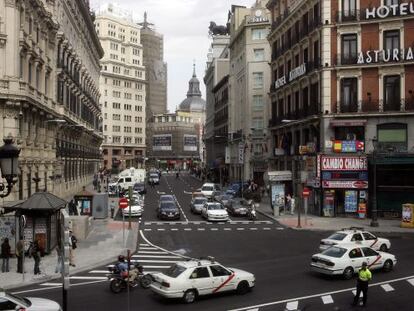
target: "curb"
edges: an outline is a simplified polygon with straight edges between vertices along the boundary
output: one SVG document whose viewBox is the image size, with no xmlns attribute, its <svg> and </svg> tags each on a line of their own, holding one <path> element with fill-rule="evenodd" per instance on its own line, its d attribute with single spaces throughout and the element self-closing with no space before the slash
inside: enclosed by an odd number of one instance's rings
<svg viewBox="0 0 414 311">
<path fill-rule="evenodd" d="M 273 216 L 270 215 L 256 208 L 256 211 L 260 214 L 266 217 L 275 221 L 281 226 L 285 228 L 292 228 L 281 223 L 280 222 L 278 219 Z"/>
</svg>

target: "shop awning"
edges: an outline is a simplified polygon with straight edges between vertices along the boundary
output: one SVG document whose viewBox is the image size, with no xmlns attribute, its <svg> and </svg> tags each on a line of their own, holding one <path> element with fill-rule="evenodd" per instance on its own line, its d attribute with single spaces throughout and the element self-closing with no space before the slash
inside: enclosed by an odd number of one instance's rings
<svg viewBox="0 0 414 311">
<path fill-rule="evenodd" d="M 19 204 L 9 207 L 4 208 L 7 210 L 27 210 L 48 211 L 53 211 L 65 208 L 67 201 L 64 200 L 50 193 L 46 192 L 37 192 L 30 197 L 26 200 Z"/>
<path fill-rule="evenodd" d="M 333 127 L 338 127 L 355 126 L 353 127 L 360 126 L 366 126 L 364 125 L 368 122 L 367 121 L 366 119 L 332 119 L 334 120 L 330 120 L 330 126 Z"/>
</svg>

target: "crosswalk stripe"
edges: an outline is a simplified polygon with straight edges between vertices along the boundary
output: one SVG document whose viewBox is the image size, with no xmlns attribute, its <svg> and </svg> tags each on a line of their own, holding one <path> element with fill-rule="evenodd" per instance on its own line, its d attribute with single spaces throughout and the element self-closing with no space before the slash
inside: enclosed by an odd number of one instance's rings
<svg viewBox="0 0 414 311">
<path fill-rule="evenodd" d="M 171 228 L 171 231 L 178 231 L 180 229 L 176 228 Z"/>
<path fill-rule="evenodd" d="M 245 228 L 238 228 L 235 230 L 241 231 L 245 230 Z"/>
<path fill-rule="evenodd" d="M 259 311 L 259 308 L 256 308 L 247 310 L 245 311 Z"/>
<path fill-rule="evenodd" d="M 259 229 L 254 227 L 249 229 L 255 231 Z"/>
<path fill-rule="evenodd" d="M 131 262 L 148 263 L 177 263 L 181 261 L 162 260 L 133 260 L 135 259 L 131 260 Z"/>
<path fill-rule="evenodd" d="M 324 295 L 326 296 L 322 296 L 321 298 L 324 304 L 330 304 L 334 302 L 332 296 L 330 295 Z"/>
<path fill-rule="evenodd" d="M 139 250 L 156 250 L 159 248 L 153 247 L 139 247 Z"/>
<path fill-rule="evenodd" d="M 109 272 L 108 270 L 91 270 L 93 271 L 89 271 L 88 273 L 95 274 L 110 273 Z"/>
<path fill-rule="evenodd" d="M 205 231 L 205 228 L 197 228 L 198 231 Z"/>
<path fill-rule="evenodd" d="M 212 228 L 209 230 L 214 231 L 218 231 L 218 228 Z"/>
<path fill-rule="evenodd" d="M 413 286 L 414 286 L 414 278 L 410 279 L 406 280 Z"/>
<path fill-rule="evenodd" d="M 150 245 L 145 243 L 140 243 L 139 246 L 142 247 L 140 246 L 145 247 L 150 247 Z"/>
<path fill-rule="evenodd" d="M 389 284 L 384 284 L 380 286 L 387 292 L 394 291 L 394 288 Z"/>
<path fill-rule="evenodd" d="M 70 279 L 77 280 L 84 280 L 82 279 L 89 280 L 104 280 L 108 278 L 106 277 L 101 277 L 95 276 L 97 277 L 91 276 L 70 276 Z"/>
<path fill-rule="evenodd" d="M 264 230 L 271 230 L 271 228 L 266 227 L 264 228 L 262 229 Z"/>
<path fill-rule="evenodd" d="M 180 256 L 166 255 L 134 255 L 131 257 L 135 259 L 144 258 L 181 258 Z"/>
<path fill-rule="evenodd" d="M 286 310 L 293 311 L 293 310 L 297 310 L 298 308 L 298 301 L 290 301 L 292 302 L 288 302 L 286 306 Z"/>
<path fill-rule="evenodd" d="M 192 231 L 192 229 L 190 228 L 184 228 L 184 231 Z"/>
<path fill-rule="evenodd" d="M 233 229 L 229 228 L 224 228 L 224 231 L 231 231 Z"/>
<path fill-rule="evenodd" d="M 138 251 L 138 254 L 167 254 L 166 252 L 162 251 L 157 251 L 153 250 L 155 251 Z"/>
<path fill-rule="evenodd" d="M 144 231 L 151 231 L 153 229 L 145 228 Z"/>
<path fill-rule="evenodd" d="M 143 268 L 146 269 L 166 269 L 172 267 L 170 266 L 165 266 L 149 265 L 143 265 Z"/>
<path fill-rule="evenodd" d="M 163 228 L 158 228 L 157 231 L 165 231 L 165 229 Z"/>
<path fill-rule="evenodd" d="M 53 283 L 45 282 L 47 283 L 38 284 L 41 286 L 62 286 L 62 283 Z"/>
</svg>

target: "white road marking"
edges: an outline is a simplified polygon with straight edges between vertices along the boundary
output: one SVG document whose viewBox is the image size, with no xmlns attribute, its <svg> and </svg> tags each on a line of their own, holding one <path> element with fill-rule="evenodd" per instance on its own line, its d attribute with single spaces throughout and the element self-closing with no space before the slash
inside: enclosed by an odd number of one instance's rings
<svg viewBox="0 0 414 311">
<path fill-rule="evenodd" d="M 277 226 L 276 230 L 284 230 L 286 228 L 278 227 Z"/>
<path fill-rule="evenodd" d="M 272 306 L 284 303 L 292 302 L 293 300 L 298 301 L 314 298 L 341 293 L 353 291 L 351 292 L 356 293 L 354 289 L 356 287 L 350 287 L 352 288 L 347 288 L 329 292 L 313 294 L 311 295 L 298 297 L 265 303 L 260 304 L 251 306 L 248 306 L 236 309 L 228 310 L 231 311 L 245 311 L 249 310 L 253 308 L 258 308 Z M 410 276 L 394 279 L 382 282 L 374 283 L 370 284 L 369 287 L 373 287 L 391 283 L 393 283 L 405 280 L 409 282 L 414 286 L 414 275 L 410 275 Z"/>
<path fill-rule="evenodd" d="M 205 231 L 205 228 L 197 228 L 197 231 Z"/>
<path fill-rule="evenodd" d="M 158 228 L 157 231 L 164 231 L 166 230 L 162 228 Z"/>
<path fill-rule="evenodd" d="M 334 302 L 332 296 L 330 295 L 324 295 L 326 296 L 322 296 L 321 298 L 324 304 L 330 304 Z"/>
<path fill-rule="evenodd" d="M 151 231 L 153 229 L 147 228 L 145 228 L 144 231 Z"/>
<path fill-rule="evenodd" d="M 218 231 L 218 228 L 210 228 L 211 231 Z"/>
<path fill-rule="evenodd" d="M 163 251 L 138 251 L 138 254 L 167 254 Z"/>
<path fill-rule="evenodd" d="M 13 292 L 13 294 L 19 294 L 33 292 L 44 291 L 53 289 L 57 289 L 63 287 L 60 285 L 58 286 L 50 287 L 46 287 L 34 289 L 21 291 L 17 292 Z M 75 287 L 85 285 L 95 284 L 100 283 L 107 282 L 107 280 L 99 280 L 97 281 L 91 281 L 79 283 L 71 284 L 71 287 Z"/>
<path fill-rule="evenodd" d="M 192 192 L 184 191 L 184 194 L 190 194 L 191 196 Z"/>
<path fill-rule="evenodd" d="M 224 231 L 231 231 L 233 229 L 229 228 L 224 228 Z"/>
<path fill-rule="evenodd" d="M 108 278 L 106 277 L 101 277 L 95 276 L 97 277 L 91 276 L 71 276 L 68 278 L 75 280 L 105 280 Z"/>
<path fill-rule="evenodd" d="M 164 225 L 166 223 L 160 222 L 155 223 L 158 225 Z"/>
<path fill-rule="evenodd" d="M 381 287 L 387 292 L 394 291 L 394 289 L 391 285 L 387 284 L 381 285 Z"/>
<path fill-rule="evenodd" d="M 45 282 L 47 283 L 38 284 L 41 286 L 62 286 L 62 283 L 51 283 Z"/>
<path fill-rule="evenodd" d="M 184 228 L 184 231 L 192 231 L 192 228 Z"/>
<path fill-rule="evenodd" d="M 171 228 L 171 231 L 178 231 L 180 229 L 176 228 Z"/>
<path fill-rule="evenodd" d="M 250 309 L 246 311 L 259 311 L 259 308 L 253 308 L 255 309 Z"/>
<path fill-rule="evenodd" d="M 286 306 L 286 310 L 291 310 L 289 311 L 297 310 L 298 308 L 298 303 L 300 302 L 296 301 L 291 301 L 289 302 L 288 302 Z"/>
<path fill-rule="evenodd" d="M 138 258 L 181 258 L 180 256 L 164 255 L 134 255 L 131 257 L 135 259 Z"/>
<path fill-rule="evenodd" d="M 262 229 L 264 230 L 271 230 L 271 228 L 266 227 L 264 228 Z"/>
<path fill-rule="evenodd" d="M 144 243 L 140 243 L 139 246 L 142 247 L 140 246 L 144 247 L 148 247 L 151 245 Z"/>
<path fill-rule="evenodd" d="M 144 270 L 145 269 L 149 268 L 147 269 L 166 269 L 172 267 L 170 266 L 164 266 L 148 265 L 143 265 Z"/>
<path fill-rule="evenodd" d="M 148 263 L 176 263 L 181 261 L 177 261 L 163 260 L 131 260 L 131 262 Z"/>
<path fill-rule="evenodd" d="M 251 228 L 249 229 L 255 231 L 259 229 L 255 227 L 251 227 L 253 228 Z"/>
<path fill-rule="evenodd" d="M 88 273 L 95 274 L 110 273 L 109 272 L 108 270 L 91 270 L 93 271 L 89 271 Z"/>
<path fill-rule="evenodd" d="M 238 228 L 235 230 L 241 231 L 245 230 L 245 228 Z"/>
<path fill-rule="evenodd" d="M 139 247 L 139 250 L 157 250 L 157 248 L 153 247 Z"/>
</svg>

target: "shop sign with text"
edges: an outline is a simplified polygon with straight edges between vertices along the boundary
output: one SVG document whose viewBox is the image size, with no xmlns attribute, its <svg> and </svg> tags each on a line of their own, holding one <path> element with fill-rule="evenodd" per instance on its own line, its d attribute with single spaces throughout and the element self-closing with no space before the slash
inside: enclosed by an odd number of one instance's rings
<svg viewBox="0 0 414 311">
<path fill-rule="evenodd" d="M 368 182 L 366 181 L 331 181 L 323 180 L 322 183 L 323 188 L 352 189 L 367 189 L 368 187 Z"/>
<path fill-rule="evenodd" d="M 343 156 L 322 156 L 320 165 L 322 171 L 367 171 L 367 160 L 366 156 L 345 157 Z"/>
<path fill-rule="evenodd" d="M 402 3 L 398 4 L 382 5 L 377 7 L 367 8 L 365 10 L 365 19 L 387 18 L 390 17 L 404 16 L 414 14 L 414 2 L 409 2 L 411 3 Z"/>
<path fill-rule="evenodd" d="M 306 74 L 306 63 L 304 63 L 299 66 L 291 70 L 288 74 L 289 75 L 285 75 L 276 80 L 275 83 L 274 88 L 277 89 L 298 78 Z"/>
<path fill-rule="evenodd" d="M 364 143 L 363 141 L 349 140 L 342 140 L 344 141 L 339 140 L 335 140 L 334 142 L 333 140 L 333 152 L 340 153 L 354 153 L 360 151 L 364 151 Z"/>
<path fill-rule="evenodd" d="M 414 60 L 414 56 L 412 47 L 408 47 L 407 49 L 401 49 L 373 50 L 369 50 L 364 52 L 360 52 L 357 60 L 357 64 L 366 64 L 382 62 L 386 63 L 391 62 L 395 62 L 412 61 Z"/>
</svg>

